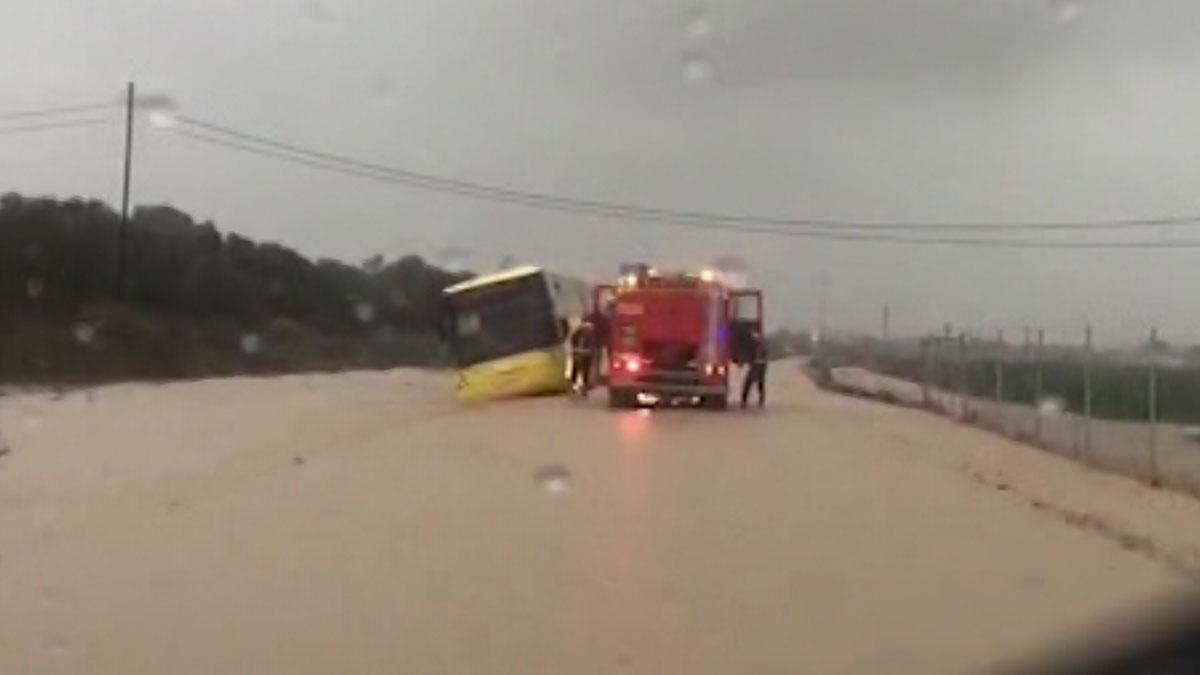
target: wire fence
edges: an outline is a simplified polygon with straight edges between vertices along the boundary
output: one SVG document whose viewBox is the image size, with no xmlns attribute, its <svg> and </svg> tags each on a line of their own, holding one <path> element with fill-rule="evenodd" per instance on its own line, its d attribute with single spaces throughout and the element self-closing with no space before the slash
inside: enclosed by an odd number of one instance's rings
<svg viewBox="0 0 1200 675">
<path fill-rule="evenodd" d="M 828 384 L 851 392 L 929 409 L 1079 461 L 1161 485 L 1200 494 L 1200 359 L 1170 351 L 1153 329 L 1142 347 L 1128 350 L 1097 350 L 1090 325 L 1073 341 L 1047 342 L 1044 331 L 1029 331 L 1021 344 L 1009 344 L 998 334 L 994 340 L 953 332 L 947 327 L 935 334 L 913 341 L 864 340 L 852 345 L 843 344 L 824 369 Z"/>
</svg>

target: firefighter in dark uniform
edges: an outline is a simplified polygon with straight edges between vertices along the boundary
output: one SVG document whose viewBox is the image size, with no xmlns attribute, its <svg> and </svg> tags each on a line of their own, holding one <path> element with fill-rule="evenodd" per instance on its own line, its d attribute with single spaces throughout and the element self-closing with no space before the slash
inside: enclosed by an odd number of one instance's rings
<svg viewBox="0 0 1200 675">
<path fill-rule="evenodd" d="M 586 397 L 590 391 L 592 369 L 596 351 L 597 343 L 596 326 L 588 319 L 581 322 L 570 335 L 569 343 L 571 352 L 570 385 L 575 392 Z"/>
<path fill-rule="evenodd" d="M 758 398 L 758 405 L 761 409 L 765 404 L 765 385 L 767 366 L 767 350 L 766 343 L 760 332 L 754 332 L 751 336 L 748 347 L 748 368 L 744 379 L 741 396 L 741 405 L 744 409 L 747 405 L 750 393 L 752 388 L 757 388 Z"/>
</svg>

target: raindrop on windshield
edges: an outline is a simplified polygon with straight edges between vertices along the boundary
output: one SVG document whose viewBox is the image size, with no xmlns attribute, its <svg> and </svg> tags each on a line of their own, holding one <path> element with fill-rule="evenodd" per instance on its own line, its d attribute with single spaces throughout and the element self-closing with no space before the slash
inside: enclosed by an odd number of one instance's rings
<svg viewBox="0 0 1200 675">
<path fill-rule="evenodd" d="M 1064 402 L 1061 398 L 1054 396 L 1046 396 L 1038 403 L 1038 414 L 1043 417 L 1058 417 L 1064 412 L 1065 406 Z"/>
<path fill-rule="evenodd" d="M 262 347 L 262 340 L 259 334 L 251 332 L 241 334 L 240 343 L 240 348 L 244 353 L 253 355 L 259 353 Z"/>
<path fill-rule="evenodd" d="M 392 79 L 383 75 L 377 75 L 371 82 L 369 86 L 369 91 L 370 95 L 376 98 L 388 100 L 395 98 L 396 92 L 396 85 Z"/>
<path fill-rule="evenodd" d="M 408 306 L 410 303 L 408 296 L 404 293 L 403 289 L 397 287 L 388 291 L 388 300 L 394 307 L 401 308 Z"/>
<path fill-rule="evenodd" d="M 29 299 L 38 299 L 44 294 L 44 283 L 39 277 L 29 277 L 26 282 L 26 294 Z"/>
<path fill-rule="evenodd" d="M 155 111 L 148 114 L 148 119 L 153 126 L 163 129 L 172 129 L 178 126 L 178 118 L 170 113 L 162 111 Z"/>
<path fill-rule="evenodd" d="M 96 335 L 96 330 L 95 326 L 87 322 L 78 322 L 73 327 L 72 332 L 76 341 L 82 345 L 89 346 L 94 342 Z"/>
<path fill-rule="evenodd" d="M 362 324 L 370 324 L 375 318 L 376 314 L 376 310 L 373 304 L 365 301 L 360 301 L 355 304 L 354 311 L 355 318 Z"/>
<path fill-rule="evenodd" d="M 694 8 L 687 13 L 686 18 L 686 32 L 688 37 L 695 40 L 701 40 L 706 38 L 712 33 L 712 26 L 707 14 L 703 8 Z"/>
<path fill-rule="evenodd" d="M 689 52 L 684 55 L 682 63 L 682 75 L 685 83 L 692 84 L 700 84 L 710 80 L 713 74 L 713 67 L 706 55 L 701 52 Z"/>
<path fill-rule="evenodd" d="M 548 465 L 537 470 L 534 475 L 535 483 L 550 495 L 557 496 L 563 495 L 570 490 L 571 473 L 567 468 L 561 465 Z"/>
<path fill-rule="evenodd" d="M 1084 9 L 1082 2 L 1078 0 L 1050 0 L 1050 9 L 1056 22 L 1064 25 L 1072 23 L 1079 19 Z"/>
</svg>

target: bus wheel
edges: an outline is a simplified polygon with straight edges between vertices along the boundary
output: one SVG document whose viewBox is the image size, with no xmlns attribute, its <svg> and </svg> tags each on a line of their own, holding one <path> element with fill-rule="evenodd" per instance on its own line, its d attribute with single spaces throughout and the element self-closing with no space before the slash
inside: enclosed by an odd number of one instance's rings
<svg viewBox="0 0 1200 675">
<path fill-rule="evenodd" d="M 610 408 L 615 409 L 625 409 L 635 407 L 636 403 L 636 393 L 627 389 L 617 388 L 610 388 L 608 391 L 608 403 Z"/>
</svg>

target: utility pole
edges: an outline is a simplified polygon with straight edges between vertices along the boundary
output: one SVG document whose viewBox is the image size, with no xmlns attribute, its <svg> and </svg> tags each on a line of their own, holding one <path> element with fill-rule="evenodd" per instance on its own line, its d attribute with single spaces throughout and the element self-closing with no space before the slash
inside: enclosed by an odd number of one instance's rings
<svg viewBox="0 0 1200 675">
<path fill-rule="evenodd" d="M 890 337 L 890 320 L 891 318 L 889 305 L 885 304 L 882 309 L 882 324 L 881 339 L 885 342 L 889 341 Z"/>
<path fill-rule="evenodd" d="M 127 261 L 127 233 L 129 218 L 129 204 L 132 161 L 133 123 L 135 91 L 135 85 L 130 81 L 127 85 L 126 97 L 125 144 L 120 222 L 118 236 L 115 295 L 117 299 L 123 299 L 125 294 L 125 285 Z"/>
</svg>

